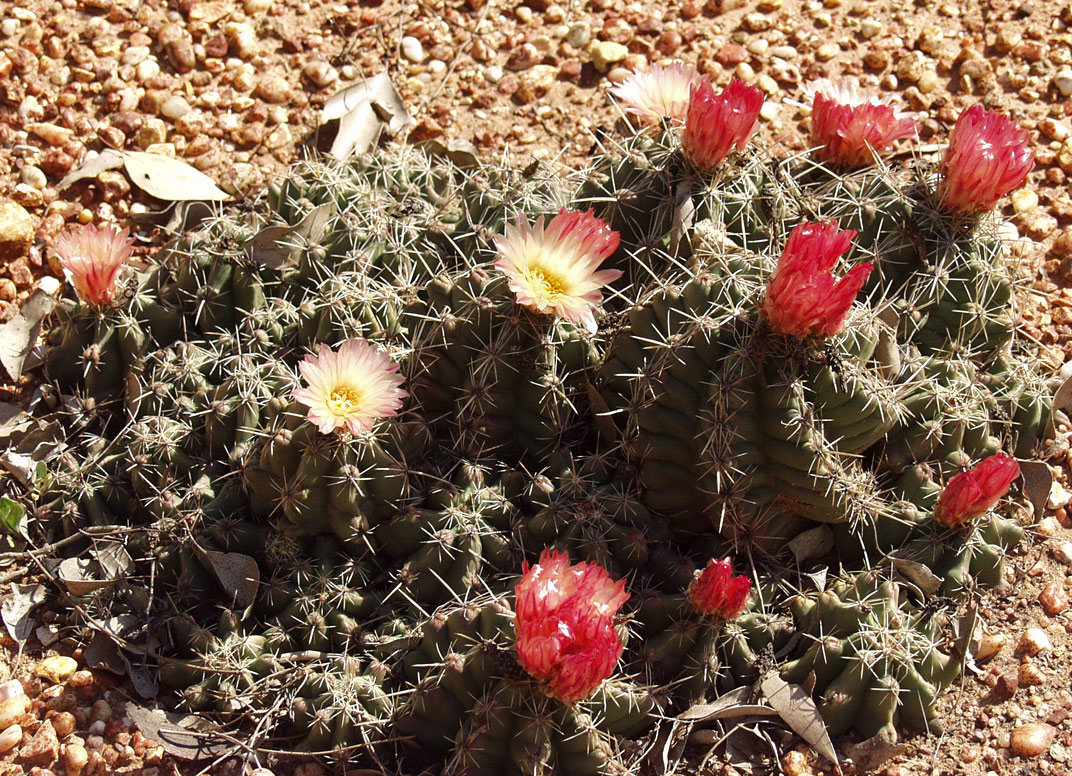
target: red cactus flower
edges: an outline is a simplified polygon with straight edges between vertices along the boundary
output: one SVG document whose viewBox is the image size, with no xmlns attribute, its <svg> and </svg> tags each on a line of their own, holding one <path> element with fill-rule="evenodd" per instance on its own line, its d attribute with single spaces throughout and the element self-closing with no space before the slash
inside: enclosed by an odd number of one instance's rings
<svg viewBox="0 0 1072 776">
<path fill-rule="evenodd" d="M 950 210 L 961 213 L 974 213 L 993 209 L 999 199 L 1021 185 L 1034 166 L 1034 156 L 1029 146 L 1029 137 L 1006 116 L 986 110 L 980 105 L 976 105 L 961 113 L 949 137 L 949 143 L 941 167 L 942 177 L 937 193 L 939 201 Z"/>
<path fill-rule="evenodd" d="M 586 699 L 611 673 L 624 647 L 613 624 L 614 616 L 630 595 L 624 591 L 625 580 L 613 581 L 606 570 L 595 564 L 579 563 L 570 565 L 567 553 L 544 550 L 537 564 L 531 567 L 525 562 L 522 577 L 516 587 L 516 645 L 521 664 L 530 675 L 549 683 L 552 693 L 566 704 Z"/>
<path fill-rule="evenodd" d="M 732 576 L 732 562 L 728 559 L 717 561 L 711 559 L 705 569 L 697 571 L 687 591 L 688 597 L 698 611 L 707 616 L 729 620 L 737 617 L 744 611 L 751 589 L 751 580 L 744 576 Z"/>
<path fill-rule="evenodd" d="M 1020 467 L 1016 460 L 1002 453 L 998 453 L 980 462 L 973 468 L 952 477 L 940 495 L 935 512 L 935 519 L 943 525 L 953 527 L 984 515 L 1005 495 L 1020 474 Z"/>
<path fill-rule="evenodd" d="M 763 103 L 762 92 L 735 79 L 717 96 L 709 80 L 704 79 L 692 85 L 683 140 L 683 149 L 686 157 L 697 168 L 708 171 L 714 169 L 734 150 L 739 151 L 743 149 L 748 140 Z"/>
<path fill-rule="evenodd" d="M 811 133 L 813 142 L 818 146 L 814 154 L 820 159 L 852 168 L 867 166 L 873 163 L 873 152 L 883 152 L 897 139 L 916 136 L 916 125 L 912 118 L 897 113 L 889 103 L 879 98 L 867 95 L 860 89 L 857 79 L 846 78 L 834 83 L 824 79 L 813 85 L 814 95 L 811 117 Z"/>
<path fill-rule="evenodd" d="M 850 308 L 872 269 L 872 263 L 858 264 L 841 279 L 836 279 L 830 270 L 850 247 L 856 230 L 838 231 L 836 219 L 826 223 L 802 223 L 795 227 L 789 236 L 775 272 L 769 281 L 762 311 L 767 321 L 773 330 L 799 337 L 811 335 L 829 337 L 841 331 Z"/>
<path fill-rule="evenodd" d="M 110 304 L 119 285 L 120 270 L 132 253 L 133 239 L 129 237 L 129 230 L 112 227 L 98 228 L 92 225 L 81 227 L 69 227 L 59 234 L 54 245 L 61 265 L 66 272 L 80 300 L 86 304 L 100 306 Z"/>
</svg>

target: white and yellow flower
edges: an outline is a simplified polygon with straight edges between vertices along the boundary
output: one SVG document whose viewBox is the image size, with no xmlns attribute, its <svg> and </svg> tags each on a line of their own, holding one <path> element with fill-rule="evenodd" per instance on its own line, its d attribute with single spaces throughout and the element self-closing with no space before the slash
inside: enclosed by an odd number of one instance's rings
<svg viewBox="0 0 1072 776">
<path fill-rule="evenodd" d="M 638 72 L 631 75 L 620 84 L 610 89 L 610 93 L 623 103 L 624 111 L 638 116 L 644 121 L 654 123 L 665 117 L 673 121 L 684 122 L 688 110 L 691 88 L 701 77 L 693 67 L 678 62 L 665 66 L 655 64 L 646 72 Z"/>
<path fill-rule="evenodd" d="M 531 228 L 523 215 L 516 226 L 507 225 L 506 234 L 495 237 L 501 259 L 494 265 L 507 276 L 510 290 L 515 294 L 518 303 L 534 312 L 553 315 L 584 326 L 593 333 L 597 330 L 594 309 L 602 300 L 601 288 L 622 276 L 619 270 L 598 270 L 599 265 L 617 249 L 620 241 L 619 234 L 590 212 L 576 212 L 563 209 L 545 227 L 543 216 Z"/>
<path fill-rule="evenodd" d="M 345 427 L 352 435 L 369 431 L 379 419 L 396 416 L 407 393 L 400 388 L 404 378 L 396 374 L 399 367 L 384 353 L 376 349 L 363 340 L 349 339 L 341 344 L 337 352 L 322 343 L 317 356 L 308 356 L 298 366 L 307 386 L 294 391 L 293 398 L 309 408 L 307 418 L 325 435 Z"/>
</svg>

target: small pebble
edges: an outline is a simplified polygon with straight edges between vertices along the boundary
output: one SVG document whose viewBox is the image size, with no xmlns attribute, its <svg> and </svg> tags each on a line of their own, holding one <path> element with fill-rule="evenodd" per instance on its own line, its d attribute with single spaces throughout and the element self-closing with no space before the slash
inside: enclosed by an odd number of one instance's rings
<svg viewBox="0 0 1072 776">
<path fill-rule="evenodd" d="M 0 685 L 0 701 L 4 701 L 16 697 L 25 695 L 25 690 L 20 680 L 12 679 Z"/>
<path fill-rule="evenodd" d="M 38 663 L 34 670 L 34 675 L 58 684 L 62 683 L 72 676 L 78 668 L 77 661 L 67 656 L 50 656 Z"/>
<path fill-rule="evenodd" d="M 0 734 L 0 754 L 8 751 L 21 742 L 23 734 L 22 726 L 16 724 L 12 724 L 3 730 Z"/>
<path fill-rule="evenodd" d="M 1072 96 L 1072 70 L 1064 69 L 1057 72 L 1053 78 L 1053 82 L 1062 95 L 1066 97 Z"/>
<path fill-rule="evenodd" d="M 401 50 L 404 57 L 412 63 L 419 64 L 423 62 L 425 58 L 425 54 L 421 42 L 417 38 L 410 36 L 404 36 L 401 42 Z"/>
<path fill-rule="evenodd" d="M 1064 565 L 1068 565 L 1072 564 L 1072 541 L 1063 541 L 1053 549 L 1053 555 L 1056 560 Z"/>
<path fill-rule="evenodd" d="M 1032 663 L 1022 663 L 1018 669 L 1017 675 L 1019 685 L 1025 687 L 1038 686 L 1044 684 L 1045 680 L 1045 676 L 1044 672 Z"/>
<path fill-rule="evenodd" d="M 999 633 L 985 633 L 982 637 L 974 656 L 977 661 L 982 661 L 993 657 L 1002 651 L 1007 642 L 1006 635 Z"/>
<path fill-rule="evenodd" d="M 917 86 L 921 93 L 926 94 L 930 93 L 936 89 L 938 85 L 938 74 L 933 70 L 924 70 L 920 75 Z"/>
<path fill-rule="evenodd" d="M 1039 601 L 1048 614 L 1052 616 L 1058 615 L 1065 611 L 1069 605 L 1069 595 L 1061 581 L 1053 581 L 1044 588 L 1039 597 Z"/>
<path fill-rule="evenodd" d="M 182 97 L 175 95 L 164 101 L 160 108 L 160 114 L 167 118 L 174 120 L 179 118 L 186 114 L 190 109 L 188 102 Z"/>
<path fill-rule="evenodd" d="M 303 73 L 306 78 L 315 85 L 322 88 L 329 86 L 334 83 L 339 79 L 339 71 L 327 62 L 321 61 L 313 61 L 306 64 L 303 69 Z"/>
<path fill-rule="evenodd" d="M 1052 644 L 1046 632 L 1040 628 L 1030 628 L 1025 631 L 1020 640 L 1018 646 L 1017 651 L 1030 656 L 1034 656 L 1044 651 L 1052 650 Z"/>
<path fill-rule="evenodd" d="M 597 41 L 591 48 L 590 52 L 593 64 L 598 72 L 607 73 L 613 65 L 624 60 L 629 52 L 628 48 L 621 44 L 610 41 Z"/>
<path fill-rule="evenodd" d="M 64 762 L 67 773 L 73 776 L 80 773 L 85 767 L 88 762 L 88 752 L 84 745 L 75 743 L 71 743 L 64 746 L 63 751 Z"/>
<path fill-rule="evenodd" d="M 20 695 L 0 702 L 0 729 L 8 727 L 16 723 L 29 708 L 32 702 L 26 695 Z"/>
<path fill-rule="evenodd" d="M 586 22 L 581 21 L 570 26 L 566 37 L 566 42 L 575 48 L 579 49 L 584 47 L 590 42 L 592 35 L 591 25 Z"/>
<path fill-rule="evenodd" d="M 51 718 L 56 733 L 59 738 L 64 738 L 73 733 L 76 728 L 76 718 L 71 712 L 65 711 L 61 711 Z"/>
<path fill-rule="evenodd" d="M 1034 757 L 1039 755 L 1046 750 L 1053 741 L 1057 731 L 1053 726 L 1043 723 L 1035 723 L 1022 725 L 1012 732 L 1009 745 L 1013 753 L 1019 756 Z"/>
<path fill-rule="evenodd" d="M 37 167 L 33 165 L 27 165 L 22 168 L 21 177 L 23 183 L 37 189 L 43 189 L 47 184 L 47 178 L 44 173 Z"/>
<path fill-rule="evenodd" d="M 815 57 L 820 61 L 828 61 L 837 56 L 840 52 L 840 48 L 837 43 L 829 42 L 820 46 L 815 53 Z"/>
<path fill-rule="evenodd" d="M 1038 194 L 1030 189 L 1020 189 L 1011 193 L 1010 198 L 1014 211 L 1019 214 L 1029 212 L 1037 207 L 1039 200 Z"/>
</svg>

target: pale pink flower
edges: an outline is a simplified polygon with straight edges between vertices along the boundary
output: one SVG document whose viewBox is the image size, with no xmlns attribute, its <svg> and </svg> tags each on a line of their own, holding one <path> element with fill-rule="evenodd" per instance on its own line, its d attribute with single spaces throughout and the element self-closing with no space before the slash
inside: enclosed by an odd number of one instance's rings
<svg viewBox="0 0 1072 776">
<path fill-rule="evenodd" d="M 687 591 L 688 597 L 698 611 L 707 616 L 724 620 L 734 619 L 742 613 L 747 603 L 751 588 L 751 580 L 744 576 L 732 576 L 732 562 L 728 559 L 717 561 L 710 559 L 706 568 L 695 573 L 694 578 Z"/>
<path fill-rule="evenodd" d="M 608 90 L 624 104 L 624 110 L 640 117 L 643 121 L 654 123 L 666 118 L 676 122 L 684 122 L 688 109 L 692 85 L 702 78 L 693 67 L 678 62 L 665 66 L 654 64 L 645 72 L 633 73 L 619 85 Z"/>
<path fill-rule="evenodd" d="M 1016 460 L 1002 453 L 998 453 L 980 462 L 973 468 L 952 477 L 940 495 L 934 516 L 941 524 L 952 527 L 985 515 L 1007 492 L 1020 474 L 1020 467 Z"/>
<path fill-rule="evenodd" d="M 813 141 L 817 146 L 815 153 L 818 158 L 848 167 L 860 167 L 873 164 L 873 151 L 882 152 L 898 139 L 917 136 L 914 118 L 896 112 L 888 100 L 870 95 L 862 91 L 856 78 L 843 78 L 836 82 L 823 79 L 808 87 L 814 96 L 811 117 L 811 133 Z"/>
<path fill-rule="evenodd" d="M 69 227 L 57 236 L 54 246 L 61 264 L 81 301 L 86 304 L 100 306 L 110 304 L 119 285 L 120 270 L 132 254 L 133 239 L 129 235 L 129 230 L 110 227 L 97 228 L 91 224 L 80 227 Z"/>
<path fill-rule="evenodd" d="M 596 271 L 600 264 L 619 247 L 619 234 L 590 212 L 576 212 L 563 209 L 545 227 L 542 215 L 531 228 L 522 214 L 516 227 L 507 224 L 506 233 L 495 238 L 500 257 L 495 267 L 506 275 L 510 289 L 515 295 L 518 303 L 535 312 L 554 315 L 585 326 L 591 333 L 597 331 L 594 309 L 602 300 L 601 288 L 619 278 L 623 272 L 616 270 Z"/>
<path fill-rule="evenodd" d="M 735 79 L 717 96 L 710 81 L 705 77 L 692 85 L 683 138 L 683 150 L 686 157 L 695 167 L 708 172 L 723 162 L 732 151 L 741 151 L 746 145 L 763 104 L 762 91 Z"/>
<path fill-rule="evenodd" d="M 596 564 L 580 563 L 570 565 L 567 553 L 544 550 L 537 564 L 529 568 L 527 561 L 523 566 L 523 575 L 516 587 L 516 646 L 521 665 L 533 677 L 548 682 L 552 693 L 566 704 L 586 699 L 611 673 L 624 648 L 613 622 L 615 615 L 628 598 L 624 580 L 613 581 L 607 571 Z"/>
<path fill-rule="evenodd" d="M 1006 116 L 986 110 L 980 105 L 976 105 L 961 113 L 949 137 L 949 144 L 941 165 L 942 178 L 937 191 L 938 200 L 948 209 L 960 213 L 973 213 L 991 210 L 1000 198 L 1017 188 L 1024 182 L 1034 165 L 1034 156 L 1029 146 L 1029 135 L 1020 129 Z"/>
<path fill-rule="evenodd" d="M 838 260 L 850 247 L 856 230 L 838 231 L 836 220 L 814 223 L 804 222 L 795 227 L 790 234 L 774 274 L 768 282 L 767 294 L 763 304 L 763 314 L 772 329 L 801 338 L 811 335 L 829 337 L 841 331 L 852 304 L 873 268 L 871 263 L 859 264 L 839 280 L 831 272 Z"/>
<path fill-rule="evenodd" d="M 384 353 L 376 349 L 363 340 L 349 339 L 341 344 L 337 353 L 322 343 L 317 356 L 308 356 L 298 365 L 307 387 L 293 391 L 293 398 L 309 408 L 307 418 L 325 435 L 345 427 L 352 434 L 369 431 L 379 419 L 396 416 L 407 393 L 400 388 L 404 378 L 396 374 L 399 367 Z"/>
</svg>

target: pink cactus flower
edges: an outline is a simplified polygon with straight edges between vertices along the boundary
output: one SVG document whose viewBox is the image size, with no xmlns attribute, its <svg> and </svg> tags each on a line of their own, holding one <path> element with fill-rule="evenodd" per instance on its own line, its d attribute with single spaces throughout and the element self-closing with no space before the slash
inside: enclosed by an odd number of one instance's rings
<svg viewBox="0 0 1072 776">
<path fill-rule="evenodd" d="M 573 703 L 588 698 L 611 673 L 624 647 L 613 624 L 614 616 L 630 595 L 624 591 L 625 580 L 613 581 L 606 570 L 596 564 L 580 563 L 570 565 L 567 553 L 544 550 L 536 566 L 523 565 L 523 578 L 516 585 L 516 645 L 521 665 L 532 676 L 548 683 L 552 694 L 565 703 Z"/>
<path fill-rule="evenodd" d="M 307 386 L 294 391 L 293 398 L 308 407 L 308 420 L 319 428 L 320 433 L 329 434 L 343 428 L 355 435 L 372 429 L 376 422 L 383 418 L 396 416 L 407 393 L 400 388 L 404 378 L 396 374 L 399 367 L 384 353 L 380 352 L 363 340 L 349 339 L 341 344 L 337 353 L 322 343 L 317 356 L 308 356 L 298 365 Z"/>
<path fill-rule="evenodd" d="M 836 219 L 829 222 L 802 223 L 795 227 L 790 234 L 774 274 L 768 282 L 766 297 L 762 308 L 763 314 L 771 328 L 782 333 L 802 338 L 809 336 L 829 337 L 839 333 L 858 293 L 872 270 L 872 263 L 858 264 L 839 280 L 830 271 L 850 246 L 856 230 L 838 231 Z"/>
<path fill-rule="evenodd" d="M 687 591 L 688 597 L 699 612 L 706 616 L 726 620 L 734 619 L 744 611 L 751 589 L 751 580 L 744 576 L 732 576 L 732 562 L 728 559 L 717 561 L 711 559 L 705 569 L 697 571 Z"/>
<path fill-rule="evenodd" d="M 57 236 L 54 246 L 61 264 L 81 301 L 87 305 L 104 306 L 111 303 L 119 285 L 120 271 L 131 255 L 133 242 L 127 229 L 120 230 L 114 227 L 97 228 L 91 224 L 81 227 L 69 227 Z"/>
<path fill-rule="evenodd" d="M 1006 495 L 1012 484 L 1020 475 L 1020 467 L 1016 460 L 1002 453 L 998 453 L 980 462 L 973 468 L 952 477 L 940 495 L 935 512 L 935 520 L 946 526 L 953 527 L 982 516 L 995 506 L 1002 497 Z"/>
<path fill-rule="evenodd" d="M 653 64 L 647 72 L 633 73 L 620 84 L 609 90 L 623 105 L 625 111 L 635 115 L 645 122 L 655 123 L 664 118 L 677 122 L 684 122 L 689 104 L 691 87 L 702 78 L 691 66 L 679 62 L 665 66 Z"/>
<path fill-rule="evenodd" d="M 697 169 L 711 171 L 720 164 L 734 151 L 740 151 L 745 147 L 763 104 L 762 91 L 735 79 L 717 96 L 709 80 L 703 79 L 692 85 L 683 138 L 683 148 L 685 156 Z"/>
<path fill-rule="evenodd" d="M 873 152 L 885 151 L 898 139 L 916 136 L 916 125 L 912 118 L 896 112 L 889 101 L 863 93 L 856 78 L 844 78 L 836 82 L 823 79 L 809 87 L 814 95 L 811 117 L 811 132 L 813 143 L 817 146 L 815 154 L 819 159 L 851 168 L 867 166 L 873 163 Z"/>
<path fill-rule="evenodd" d="M 563 209 L 545 226 L 541 216 L 531 228 L 522 214 L 517 226 L 507 226 L 506 234 L 495 237 L 500 257 L 495 266 L 507 276 L 509 287 L 521 305 L 537 313 L 551 314 L 582 325 L 594 334 L 597 328 L 594 311 L 602 300 L 601 288 L 622 276 L 620 270 L 598 270 L 599 265 L 617 250 L 620 240 L 619 234 L 591 212 L 577 212 Z"/>
<path fill-rule="evenodd" d="M 938 200 L 948 209 L 954 212 L 967 214 L 988 211 L 994 208 L 999 199 L 1023 184 L 1034 165 L 1034 155 L 1029 146 L 1029 135 L 1020 129 L 1006 116 L 986 110 L 980 105 L 976 105 L 961 113 L 949 137 L 949 144 L 941 165 L 942 178 L 937 191 Z"/>
</svg>

